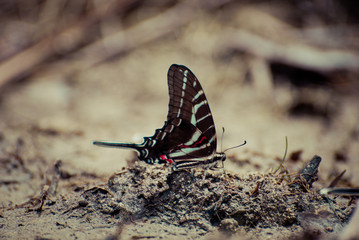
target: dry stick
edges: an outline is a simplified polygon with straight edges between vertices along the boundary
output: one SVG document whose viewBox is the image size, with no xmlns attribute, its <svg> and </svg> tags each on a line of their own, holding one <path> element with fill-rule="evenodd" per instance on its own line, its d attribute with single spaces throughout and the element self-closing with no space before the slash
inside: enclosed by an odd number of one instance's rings
<svg viewBox="0 0 359 240">
<path fill-rule="evenodd" d="M 38 15 L 38 19 L 36 24 L 36 28 L 34 32 L 34 36 L 36 39 L 40 39 L 40 37 L 44 37 L 52 32 L 56 29 L 57 29 L 58 24 L 60 24 L 64 14 L 61 14 L 61 11 L 63 11 L 63 7 L 66 3 L 64 2 L 67 0 L 58 0 L 56 1 L 45 1 Z"/>
<path fill-rule="evenodd" d="M 343 176 L 345 174 L 346 170 L 343 170 L 341 173 L 332 180 L 328 187 L 330 187 L 328 188 L 334 187 L 336 186 Z"/>
<path fill-rule="evenodd" d="M 285 46 L 245 31 L 229 30 L 220 34 L 222 41 L 228 41 L 223 44 L 229 47 L 241 49 L 267 60 L 275 60 L 301 67 L 318 71 L 349 70 L 357 71 L 359 68 L 359 57 L 351 52 L 339 50 L 321 50 L 312 46 L 296 44 L 289 44 Z M 118 33 L 106 37 L 86 47 L 74 55 L 87 60 L 81 62 L 82 66 L 81 68 L 86 69 L 115 55 L 129 51 L 143 44 L 150 42 L 179 28 L 197 17 L 197 6 L 194 7 L 187 2 L 184 2 L 156 16 Z M 208 6 L 204 10 L 214 9 L 230 0 L 222 0 L 224 1 L 214 3 Z M 109 51 L 102 51 L 104 44 Z"/>
<path fill-rule="evenodd" d="M 76 59 L 82 60 L 73 70 L 75 64 L 69 64 L 69 68 L 64 72 L 72 72 L 77 70 L 86 69 L 111 57 L 123 52 L 132 50 L 142 44 L 149 42 L 178 29 L 178 28 L 191 21 L 198 16 L 197 10 L 204 6 L 201 10 L 208 10 L 216 8 L 232 0 L 210 1 L 201 0 L 199 1 L 185 1 L 158 15 L 142 22 L 135 26 L 106 37 L 91 44 L 72 56 Z M 53 35 L 42 40 L 33 46 L 25 50 L 0 64 L 0 88 L 7 82 L 26 73 L 43 62 L 55 53 L 54 47 L 65 45 L 67 49 L 77 46 L 85 34 L 88 27 L 105 16 L 111 13 L 111 9 L 119 8 L 118 6 L 114 7 L 114 2 L 111 1 L 95 12 L 88 18 L 61 32 Z M 67 36 L 74 36 L 78 36 L 71 43 L 66 45 Z M 111 51 L 103 51 L 104 44 Z M 121 1 L 122 6 L 127 4 L 126 0 L 124 5 Z"/>
<path fill-rule="evenodd" d="M 11 80 L 22 76 L 27 73 L 31 73 L 34 68 L 45 61 L 56 53 L 55 49 L 59 49 L 59 45 L 68 49 L 76 47 L 81 41 L 87 31 L 89 26 L 93 24 L 107 15 L 112 11 L 132 1 L 122 1 L 121 6 L 117 6 L 117 2 L 113 0 L 109 1 L 100 8 L 96 8 L 94 12 L 87 18 L 72 24 L 71 27 L 68 27 L 63 30 L 46 37 L 36 43 L 32 46 L 11 57 L 0 64 L 0 88 Z M 72 39 L 70 42 L 67 40 Z"/>
<path fill-rule="evenodd" d="M 199 9 L 204 11 L 214 9 L 232 0 L 210 1 L 200 0 L 198 1 L 185 1 L 155 16 L 127 29 L 105 37 L 91 44 L 74 54 L 76 56 L 87 59 L 82 64 L 82 68 L 85 69 L 119 54 L 133 50 L 133 49 L 151 41 L 155 40 L 165 35 L 177 30 L 182 26 L 192 21 L 199 16 L 198 11 Z M 104 45 L 107 51 L 103 51 Z"/>
<path fill-rule="evenodd" d="M 214 9 L 230 1 L 231 0 L 224 0 L 220 1 L 198 1 L 194 7 L 191 1 L 181 3 L 166 11 L 135 26 L 106 37 L 92 44 L 73 55 L 87 61 L 82 61 L 79 68 L 84 69 L 88 68 L 109 58 L 120 53 L 131 50 L 145 43 L 152 41 L 173 31 L 196 18 L 198 15 L 196 10 L 202 3 L 206 10 Z M 359 56 L 345 51 L 335 50 L 331 50 L 321 51 L 317 48 L 303 45 L 292 45 L 284 46 L 245 31 L 231 30 L 226 33 L 221 34 L 221 39 L 227 39 L 225 45 L 228 47 L 241 49 L 266 59 L 284 62 L 309 69 L 324 71 L 343 69 L 352 70 L 356 71 L 359 67 Z M 33 46 L 25 50 L 5 61 L 0 66 L 0 87 L 10 80 L 20 76 L 25 73 L 29 73 L 34 68 L 54 54 L 53 46 L 61 46 L 66 45 L 66 48 L 71 48 L 77 45 L 85 34 L 87 27 L 109 14 L 110 9 L 114 9 L 113 2 L 109 2 L 101 8 L 97 9 L 90 17 L 59 33 L 43 39 Z M 68 38 L 66 36 L 74 36 L 78 36 L 69 44 L 64 44 Z M 104 42 L 109 51 L 103 51 Z M 72 63 L 69 71 L 74 71 Z"/>
<path fill-rule="evenodd" d="M 5 61 L 0 65 L 0 87 L 6 84 L 10 80 L 21 76 L 36 66 L 49 56 L 52 51 L 52 40 L 46 39 L 39 42 L 35 45 L 25 50 Z"/>
<path fill-rule="evenodd" d="M 158 38 L 172 31 L 177 29 L 185 23 L 193 19 L 194 10 L 185 4 L 180 4 L 166 11 L 125 30 L 116 33 L 112 35 L 106 36 L 100 40 L 93 43 L 76 52 L 74 55 L 74 59 L 82 59 L 80 64 L 82 69 L 86 69 L 103 61 L 115 55 L 130 51 L 138 46 Z M 104 50 L 104 45 L 107 50 Z"/>
<path fill-rule="evenodd" d="M 358 71 L 359 67 L 359 57 L 358 53 L 353 53 L 348 51 L 328 49 L 321 49 L 308 45 L 293 43 L 289 43 L 286 45 L 281 44 L 259 36 L 244 30 L 231 29 L 226 31 L 222 36 L 224 48 L 231 49 L 239 49 L 265 59 L 273 61 L 277 61 L 300 67 L 317 71 L 321 71 L 325 72 L 328 71 L 341 70 Z M 221 49 L 220 51 L 227 50 L 225 49 Z"/>
<path fill-rule="evenodd" d="M 60 171 L 61 164 L 61 160 L 58 160 L 54 165 L 52 169 L 49 172 L 45 173 L 44 179 L 45 183 L 41 191 L 40 196 L 32 198 L 26 202 L 22 204 L 17 206 L 18 207 L 22 207 L 26 205 L 30 205 L 27 209 L 27 211 L 36 211 L 41 212 L 45 202 L 45 200 L 49 199 L 51 196 L 55 196 L 58 183 L 59 180 L 61 176 L 61 169 Z M 52 179 L 47 175 L 52 175 Z"/>
<path fill-rule="evenodd" d="M 289 184 L 292 187 L 296 188 L 301 187 L 305 187 L 307 191 L 312 186 L 313 182 L 317 181 L 318 177 L 317 178 L 318 173 L 318 169 L 322 159 L 321 158 L 320 156 L 315 155 L 304 167 L 300 172 L 299 174 L 293 182 Z"/>
</svg>

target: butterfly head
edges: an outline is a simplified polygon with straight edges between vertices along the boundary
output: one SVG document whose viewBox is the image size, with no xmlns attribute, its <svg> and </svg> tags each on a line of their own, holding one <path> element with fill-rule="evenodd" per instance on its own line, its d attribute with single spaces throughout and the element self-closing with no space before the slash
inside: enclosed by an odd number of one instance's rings
<svg viewBox="0 0 359 240">
<path fill-rule="evenodd" d="M 213 156 L 211 160 L 207 162 L 207 164 L 206 166 L 202 166 L 206 169 L 210 169 L 215 170 L 221 168 L 223 168 L 223 163 L 226 159 L 226 154 L 223 152 L 216 152 Z"/>
<path fill-rule="evenodd" d="M 228 150 L 242 146 L 246 144 L 246 141 L 244 141 L 244 143 L 240 145 L 233 147 L 229 148 L 222 152 L 216 153 L 215 154 L 213 158 L 213 163 L 215 163 L 215 165 L 210 167 L 212 168 L 223 168 L 223 164 L 226 159 L 226 154 L 224 153 Z M 221 167 L 217 164 L 221 162 L 222 164 L 222 166 Z"/>
<path fill-rule="evenodd" d="M 226 159 L 226 154 L 223 152 L 219 152 L 221 153 L 216 153 L 213 160 L 215 161 L 213 162 L 224 162 Z"/>
</svg>

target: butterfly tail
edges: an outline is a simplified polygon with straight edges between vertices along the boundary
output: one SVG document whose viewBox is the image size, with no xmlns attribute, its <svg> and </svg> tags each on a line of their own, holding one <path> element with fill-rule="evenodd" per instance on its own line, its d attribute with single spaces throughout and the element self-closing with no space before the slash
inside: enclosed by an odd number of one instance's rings
<svg viewBox="0 0 359 240">
<path fill-rule="evenodd" d="M 135 150 L 139 152 L 143 147 L 143 145 L 142 144 L 126 143 L 111 142 L 93 141 L 93 144 L 97 146 L 107 147 L 122 148 L 130 148 Z"/>
</svg>

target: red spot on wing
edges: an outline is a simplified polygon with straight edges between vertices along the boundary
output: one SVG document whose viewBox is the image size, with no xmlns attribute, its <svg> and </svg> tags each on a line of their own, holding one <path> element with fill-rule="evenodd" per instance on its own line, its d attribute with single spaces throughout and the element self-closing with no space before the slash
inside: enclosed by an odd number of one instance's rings
<svg viewBox="0 0 359 240">
<path fill-rule="evenodd" d="M 200 141 L 198 141 L 194 143 L 191 145 L 183 145 L 179 147 L 181 148 L 190 148 L 195 147 L 199 144 L 200 144 L 205 140 L 207 139 L 206 136 L 203 136 Z"/>
<path fill-rule="evenodd" d="M 162 154 L 164 155 L 160 155 L 160 159 L 163 160 L 167 161 L 169 163 L 173 163 L 175 162 L 171 159 L 168 159 L 166 155 Z"/>
</svg>

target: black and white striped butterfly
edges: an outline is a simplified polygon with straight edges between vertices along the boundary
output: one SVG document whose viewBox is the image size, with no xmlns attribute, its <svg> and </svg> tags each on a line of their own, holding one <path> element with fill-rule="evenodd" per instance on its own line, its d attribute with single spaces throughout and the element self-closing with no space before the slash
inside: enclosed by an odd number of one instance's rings
<svg viewBox="0 0 359 240">
<path fill-rule="evenodd" d="M 168 70 L 169 106 L 167 120 L 161 129 L 157 129 L 152 137 L 144 137 L 144 142 L 141 144 L 106 142 L 94 141 L 93 144 L 100 146 L 126 148 L 131 148 L 139 152 L 138 158 L 143 161 L 150 164 L 157 163 L 167 163 L 174 164 L 176 169 L 189 168 L 199 166 L 206 168 L 210 168 L 216 166 L 218 162 L 225 161 L 226 157 L 225 153 L 216 153 L 217 140 L 215 127 L 211 112 L 204 92 L 197 78 L 187 67 L 173 64 Z"/>
</svg>

